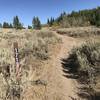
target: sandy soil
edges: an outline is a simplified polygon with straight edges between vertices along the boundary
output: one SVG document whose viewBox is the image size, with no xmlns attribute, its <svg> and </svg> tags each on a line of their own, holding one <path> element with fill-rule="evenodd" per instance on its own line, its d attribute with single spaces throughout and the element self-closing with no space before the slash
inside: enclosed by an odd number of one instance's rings
<svg viewBox="0 0 100 100">
<path fill-rule="evenodd" d="M 61 48 L 60 46 L 59 51 L 60 52 L 56 52 L 55 51 L 56 55 L 54 55 L 51 57 L 51 61 L 49 63 L 50 65 L 48 69 L 50 69 L 47 72 L 47 78 L 49 85 L 48 83 L 47 91 L 47 95 L 48 93 L 50 97 L 47 98 L 51 98 L 51 100 L 80 100 L 77 95 L 78 90 L 77 89 L 78 84 L 76 80 L 76 79 L 67 78 L 67 76 L 66 78 L 67 73 L 64 73 L 63 70 L 62 63 L 62 59 L 67 58 L 70 51 L 73 47 L 81 43 L 77 40 L 77 39 L 66 36 L 60 35 L 58 36 L 62 38 Z M 52 97 L 55 96 L 57 97 Z M 76 98 L 78 99 L 75 99 Z"/>
</svg>

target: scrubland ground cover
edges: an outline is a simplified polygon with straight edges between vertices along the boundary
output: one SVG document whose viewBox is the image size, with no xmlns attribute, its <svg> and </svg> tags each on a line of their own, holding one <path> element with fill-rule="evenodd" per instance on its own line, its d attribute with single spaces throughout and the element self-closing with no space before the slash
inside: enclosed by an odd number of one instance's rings
<svg viewBox="0 0 100 100">
<path fill-rule="evenodd" d="M 74 77 L 78 78 L 80 83 L 82 87 L 79 86 L 81 89 L 84 85 L 85 90 L 84 93 L 92 96 L 88 96 L 87 96 L 90 100 L 90 97 L 95 97 L 94 93 L 98 96 L 100 97 L 99 93 L 100 89 L 100 67 L 99 69 L 100 63 L 100 29 L 95 27 L 76 27 L 78 28 L 73 28 L 57 29 L 53 30 L 52 28 L 44 28 L 41 30 L 31 30 L 25 29 L 21 30 L 9 29 L 0 29 L 0 82 L 0 100 L 11 100 L 11 95 L 14 95 L 18 99 L 20 94 L 22 100 L 66 100 L 66 95 L 71 93 L 65 93 L 65 89 L 66 91 L 72 88 L 70 87 L 63 89 L 68 86 L 64 86 L 69 83 L 71 86 L 70 82 L 73 83 L 72 79 L 68 79 L 64 78 L 62 71 L 59 67 L 61 67 L 60 63 L 61 57 L 65 56 L 67 52 L 68 58 L 67 56 L 67 59 L 63 61 L 63 66 L 71 73 L 73 73 Z M 10 70 L 15 67 L 15 63 L 14 52 L 13 44 L 14 42 L 18 42 L 19 48 L 19 53 L 20 65 L 22 70 L 21 73 L 21 81 L 20 86 L 21 90 L 17 90 L 17 91 L 10 89 L 14 86 L 14 81 L 15 77 L 12 76 L 16 73 L 11 72 L 9 76 L 9 69 L 7 70 L 9 66 Z M 73 95 L 72 93 L 70 100 L 74 99 Z M 79 94 L 80 96 L 83 90 L 83 88 L 80 92 L 79 90 Z M 15 92 L 15 94 L 9 93 L 13 91 Z M 56 32 L 61 34 L 57 36 Z M 82 98 L 78 100 L 86 100 Z M 73 45 L 75 47 L 72 49 Z M 58 53 L 61 51 L 61 54 Z M 62 35 L 65 34 L 67 35 Z"/>
<path fill-rule="evenodd" d="M 57 32 L 60 34 L 67 35 L 73 37 L 85 37 L 95 35 L 100 35 L 100 28 L 94 27 L 95 26 L 90 26 L 88 27 L 81 27 L 67 28 L 63 28 L 57 29 Z"/>
<path fill-rule="evenodd" d="M 52 48 L 56 48 L 54 47 L 58 45 L 57 44 L 61 42 L 60 38 L 59 38 L 51 31 L 42 30 L 38 31 L 32 30 L 23 30 L 5 29 L 0 29 L 0 74 L 0 100 L 11 100 L 10 94 L 9 93 L 11 92 L 9 88 L 10 88 L 13 86 L 15 78 L 13 76 L 14 72 L 13 74 L 12 70 L 9 76 L 9 71 L 6 69 L 8 68 L 12 69 L 15 65 L 14 51 L 13 44 L 14 42 L 18 42 L 19 48 L 19 53 L 20 65 L 22 70 L 21 75 L 21 87 L 22 91 L 23 92 L 11 90 L 14 92 L 16 92 L 16 98 L 18 98 L 18 92 L 20 92 L 21 99 L 25 100 L 28 98 L 29 100 L 33 99 L 37 100 L 41 97 L 42 99 L 43 92 L 45 89 L 46 84 L 47 86 L 47 81 L 41 79 L 43 72 L 44 74 L 45 68 L 45 62 L 49 60 L 51 55 L 52 55 Z M 31 91 L 27 91 L 34 87 L 35 88 L 37 88 Z M 36 86 L 34 85 L 39 85 L 41 86 Z M 28 92 L 30 92 L 30 96 L 29 94 Z M 27 96 L 26 97 L 26 98 L 23 97 Z"/>
<path fill-rule="evenodd" d="M 74 38 L 81 39 L 79 40 L 84 42 L 79 46 L 73 47 L 74 48 L 70 51 L 69 56 L 68 58 L 64 60 L 64 65 L 69 71 L 69 72 L 73 73 L 74 77 L 78 78 L 80 83 L 83 84 L 84 84 L 82 89 L 82 87 L 80 88 L 84 91 L 81 95 L 81 91 L 80 90 L 79 95 L 83 97 L 88 96 L 86 97 L 90 100 L 99 100 L 100 98 L 100 30 L 99 28 L 91 27 L 80 27 L 76 28 L 70 28 L 62 29 L 58 29 L 57 32 L 61 34 L 67 35 L 71 37 L 76 37 Z M 86 95 L 87 94 L 89 95 Z"/>
</svg>

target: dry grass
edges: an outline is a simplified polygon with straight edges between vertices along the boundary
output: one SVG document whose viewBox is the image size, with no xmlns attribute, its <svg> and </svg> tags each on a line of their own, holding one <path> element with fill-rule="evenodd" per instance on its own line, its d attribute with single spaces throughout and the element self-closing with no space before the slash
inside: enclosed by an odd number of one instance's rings
<svg viewBox="0 0 100 100">
<path fill-rule="evenodd" d="M 84 42 L 81 46 L 78 47 L 74 47 L 70 53 L 69 58 L 67 58 L 67 59 L 64 64 L 65 64 L 66 68 L 68 68 L 70 72 L 74 74 L 74 76 L 76 75 L 79 79 L 81 83 L 85 85 L 85 90 L 87 86 L 87 93 L 88 93 L 93 96 L 94 95 L 96 99 L 98 95 L 100 98 L 100 41 L 96 40 L 96 38 L 90 37 L 93 38 L 89 40 Z M 95 91 L 95 96 L 94 94 Z M 98 100 L 97 98 L 96 100 Z"/>
<path fill-rule="evenodd" d="M 100 35 L 100 28 L 92 27 L 77 27 L 73 28 L 65 28 L 59 29 L 56 31 L 60 34 L 64 34 L 72 37 L 85 37 L 93 35 Z"/>
<path fill-rule="evenodd" d="M 69 58 L 67 59 L 66 66 L 68 66 L 68 69 L 70 69 L 72 73 L 74 70 L 74 77 L 76 74 L 76 77 L 78 72 L 78 74 L 80 73 L 79 77 L 81 77 L 81 82 L 84 83 L 88 83 L 89 86 L 88 86 L 89 88 L 91 84 L 93 89 L 93 90 L 89 89 L 88 93 L 92 94 L 94 89 L 95 93 L 96 91 L 96 97 L 100 98 L 100 74 L 99 76 L 100 72 L 100 67 L 99 69 L 100 65 L 100 28 L 92 27 L 79 27 L 75 28 L 69 28 L 59 29 L 56 31 L 60 34 L 65 36 L 66 35 L 73 37 L 75 37 L 75 39 L 79 39 L 81 44 L 81 42 L 85 43 L 83 45 L 79 47 L 75 47 L 72 51 Z M 94 68 L 88 73 L 93 75 L 89 77 L 88 77 L 87 73 L 87 69 L 88 71 L 93 68 L 92 67 Z M 89 83 L 91 80 L 95 83 Z M 87 85 L 88 84 L 85 84 L 85 89 Z M 100 99 L 95 99 L 98 100 Z M 85 51 L 85 55 L 84 53 Z M 83 91 L 85 91 L 84 89 Z M 87 80 L 89 81 L 86 81 Z M 81 94 L 81 91 L 80 92 Z M 93 97 L 93 94 L 92 95 Z"/>
<path fill-rule="evenodd" d="M 55 70 L 57 70 L 52 67 L 56 66 L 52 64 L 55 63 L 54 59 L 50 59 L 53 57 L 57 57 L 59 50 L 60 52 L 61 46 L 60 48 L 61 39 L 53 32 L 48 29 L 43 29 L 39 31 L 33 30 L 19 30 L 5 29 L 1 29 L 0 32 L 0 48 L 0 68 L 1 68 L 0 72 L 2 72 L 2 67 L 7 66 L 14 67 L 14 61 L 13 44 L 16 40 L 17 41 L 19 45 L 20 63 L 20 64 L 22 68 L 21 76 L 22 74 L 21 81 L 21 85 L 20 85 L 22 90 L 21 95 L 22 99 L 25 100 L 66 100 L 65 96 L 62 94 L 66 94 L 59 90 L 63 90 L 60 87 L 61 84 L 56 83 L 61 80 L 60 79 L 56 79 L 58 75 L 53 78 L 53 75 L 55 75 Z M 68 35 L 69 34 L 73 32 L 73 34 L 76 33 L 78 34 L 92 31 L 93 34 L 99 32 L 99 29 L 93 28 L 70 28 L 68 29 L 67 30 Z M 5 100 L 7 89 L 8 89 L 7 86 L 8 86 L 4 78 L 3 74 L 0 74 L 0 97 L 4 97 L 0 99 L 1 100 Z M 78 38 L 80 42 L 81 41 L 88 40 L 88 39 L 95 40 L 98 42 L 100 41 L 100 37 L 98 35 L 94 35 L 91 37 Z M 77 38 L 73 39 L 73 38 L 66 38 L 66 40 L 67 44 L 65 44 L 66 46 L 71 43 L 72 43 L 72 39 L 74 44 L 75 41 L 76 43 Z M 70 44 L 68 49 L 69 51 L 70 46 Z M 99 87 L 99 85 L 95 86 L 98 87 Z M 9 78 L 8 76 L 8 80 L 10 80 Z M 8 99 L 6 99 L 6 100 L 10 100 Z M 81 29 L 81 33 L 80 31 Z M 50 82 L 49 80 L 50 78 Z"/>
<path fill-rule="evenodd" d="M 11 87 L 11 84 L 12 86 L 10 77 L 5 77 L 2 75 L 5 75 L 5 73 L 3 73 L 3 67 L 5 67 L 9 66 L 10 68 L 14 67 L 15 63 L 14 60 L 13 43 L 17 41 L 19 45 L 19 52 L 20 60 L 20 64 L 22 68 L 22 71 L 21 76 L 22 74 L 21 81 L 21 89 L 23 90 L 21 93 L 21 97 L 23 97 L 23 100 L 25 100 L 28 98 L 29 100 L 31 100 L 31 98 L 35 100 L 46 100 L 40 98 L 45 98 L 44 95 L 44 90 L 46 93 L 46 90 L 47 80 L 43 80 L 40 78 L 44 75 L 42 75 L 45 71 L 46 66 L 43 65 L 49 60 L 52 53 L 52 48 L 50 47 L 55 47 L 56 45 L 56 44 L 60 43 L 61 40 L 51 31 L 45 30 L 36 31 L 34 30 L 19 30 L 5 29 L 1 29 L 0 32 L 0 73 L 1 71 L 0 78 L 0 100 L 4 100 L 7 96 L 8 85 L 5 80 L 6 78 L 8 82 Z M 5 100 L 9 100 L 9 97 L 8 99 Z M 13 77 L 11 77 L 11 78 L 15 78 Z M 30 96 L 30 99 L 28 97 Z M 5 69 L 4 71 L 6 71 Z M 30 95 L 29 94 L 30 91 Z M 27 95 L 27 98 L 26 97 Z"/>
</svg>

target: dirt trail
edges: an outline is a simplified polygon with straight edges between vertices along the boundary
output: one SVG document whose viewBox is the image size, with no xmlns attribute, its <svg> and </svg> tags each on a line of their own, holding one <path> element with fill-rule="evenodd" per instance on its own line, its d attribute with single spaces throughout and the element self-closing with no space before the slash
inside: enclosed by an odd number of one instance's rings
<svg viewBox="0 0 100 100">
<path fill-rule="evenodd" d="M 72 99 L 74 98 L 78 98 L 77 93 L 78 92 L 77 88 L 78 84 L 76 80 L 74 79 L 69 78 L 65 77 L 68 74 L 63 72 L 62 61 L 61 59 L 67 58 L 70 50 L 74 47 L 72 46 L 75 46 L 79 44 L 79 41 L 78 40 L 67 36 L 60 35 L 56 34 L 61 38 L 62 38 L 62 42 L 61 47 L 58 54 L 56 55 L 58 56 L 52 56 L 51 65 L 49 69 L 48 76 L 49 85 L 47 89 L 47 93 L 50 95 L 51 99 L 52 100 L 81 100 L 79 99 Z M 54 95 L 57 97 L 53 97 L 51 96 Z"/>
</svg>

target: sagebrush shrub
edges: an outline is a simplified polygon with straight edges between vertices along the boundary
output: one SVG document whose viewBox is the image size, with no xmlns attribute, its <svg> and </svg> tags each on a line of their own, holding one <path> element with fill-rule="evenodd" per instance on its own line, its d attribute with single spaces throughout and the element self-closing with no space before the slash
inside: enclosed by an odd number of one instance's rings
<svg viewBox="0 0 100 100">
<path fill-rule="evenodd" d="M 60 39 L 53 33 L 49 31 L 33 31 L 31 32 L 27 30 L 12 30 L 12 32 L 11 33 L 7 32 L 1 32 L 0 37 L 0 47 L 1 45 L 0 52 L 0 98 L 4 99 L 2 100 L 8 99 L 6 100 L 11 100 L 10 97 L 12 97 L 12 96 L 19 99 L 19 97 L 23 97 L 23 95 L 27 89 L 28 87 L 32 87 L 35 83 L 35 85 L 40 84 L 44 85 L 48 84 L 44 80 L 40 79 L 40 76 L 43 72 L 45 68 L 44 63 L 45 62 L 43 61 L 48 59 L 50 55 L 49 51 L 51 50 L 51 46 L 56 43 L 59 42 Z M 16 75 L 15 70 L 16 72 L 14 52 L 13 44 L 16 40 L 18 43 L 20 62 L 21 70 L 22 68 L 20 75 L 21 73 L 21 79 L 19 83 L 17 81 Z M 42 67 L 43 65 L 44 67 Z M 9 72 L 8 70 L 9 68 Z"/>
<path fill-rule="evenodd" d="M 87 90 L 90 95 L 92 95 L 97 96 L 94 94 L 99 93 L 95 90 L 100 86 L 98 83 L 100 78 L 100 42 L 88 41 L 87 42 L 82 44 L 81 46 L 73 48 L 69 55 L 70 56 L 66 59 L 61 60 L 63 61 L 62 63 L 64 67 L 62 68 L 67 68 L 70 73 L 72 73 L 72 75 L 76 78 L 78 78 L 81 83 L 85 84 L 84 86 Z"/>
<path fill-rule="evenodd" d="M 71 37 L 82 37 L 94 35 L 100 35 L 100 28 L 92 27 L 80 27 L 74 28 L 75 27 L 71 28 L 65 28 L 57 29 L 57 32 L 60 34 L 65 34 Z"/>
<path fill-rule="evenodd" d="M 54 44 L 60 41 L 60 40 L 53 32 L 45 31 L 40 31 L 35 33 L 34 32 L 33 36 L 30 37 L 30 39 L 26 39 L 23 43 L 23 46 L 20 51 L 20 58 L 22 58 L 30 54 L 31 54 L 36 58 L 41 60 L 45 60 L 49 58 L 49 44 Z"/>
<path fill-rule="evenodd" d="M 81 72 L 84 72 L 88 74 L 90 74 L 88 72 L 92 69 L 94 69 L 96 75 L 99 69 L 100 71 L 100 43 L 94 42 L 87 42 L 83 44 L 79 47 L 73 49 L 69 57 L 70 61 L 69 63 L 71 63 L 70 70 L 75 71 L 73 72 L 77 72 L 81 74 L 83 73 Z"/>
</svg>

